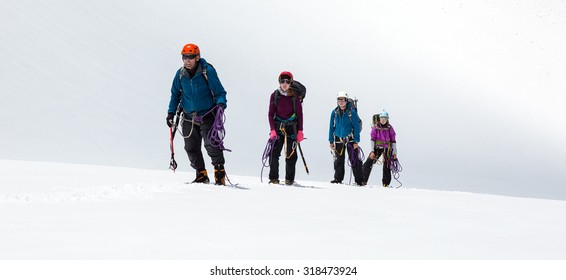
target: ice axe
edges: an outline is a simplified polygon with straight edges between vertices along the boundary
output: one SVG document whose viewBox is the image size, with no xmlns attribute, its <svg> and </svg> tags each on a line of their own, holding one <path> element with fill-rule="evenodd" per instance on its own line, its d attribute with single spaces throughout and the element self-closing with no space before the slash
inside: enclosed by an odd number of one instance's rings
<svg viewBox="0 0 566 280">
<path fill-rule="evenodd" d="M 176 133 L 178 127 L 180 115 L 180 111 L 178 107 L 176 114 L 175 122 L 174 122 L 173 126 L 169 127 L 170 129 L 170 141 L 171 157 L 169 169 L 171 169 L 174 173 L 177 167 L 177 164 L 174 158 L 174 137 Z"/>
<path fill-rule="evenodd" d="M 309 172 L 308 167 L 305 160 L 301 147 L 300 143 L 297 143 L 298 148 L 301 155 L 302 160 L 304 164 L 305 169 L 307 174 L 310 175 Z"/>
</svg>

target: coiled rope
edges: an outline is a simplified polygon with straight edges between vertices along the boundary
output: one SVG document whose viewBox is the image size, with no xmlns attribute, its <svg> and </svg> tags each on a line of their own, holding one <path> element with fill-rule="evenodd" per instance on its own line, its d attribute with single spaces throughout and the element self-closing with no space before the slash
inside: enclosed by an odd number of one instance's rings
<svg viewBox="0 0 566 280">
<path fill-rule="evenodd" d="M 215 116 L 214 121 L 206 137 L 209 143 L 214 147 L 221 149 L 221 150 L 231 152 L 231 150 L 224 147 L 224 143 L 223 141 L 226 135 L 224 124 L 226 120 L 223 107 L 218 104 L 211 109 L 201 116 L 196 115 L 196 113 L 193 113 L 193 118 L 189 121 L 191 121 L 191 129 L 188 135 L 182 135 L 184 134 L 181 130 L 180 132 L 183 138 L 188 138 L 192 135 L 195 123 L 202 123 L 205 116 L 213 112 Z M 186 120 L 183 113 L 180 124 L 183 128 L 183 122 Z"/>
<path fill-rule="evenodd" d="M 262 179 L 263 175 L 263 171 L 265 167 L 269 167 L 271 162 L 273 149 L 274 146 L 276 141 L 277 141 L 277 137 L 276 137 L 272 139 L 268 139 L 267 143 L 264 150 L 262 157 L 262 167 L 260 177 L 260 181 L 263 183 Z"/>
</svg>

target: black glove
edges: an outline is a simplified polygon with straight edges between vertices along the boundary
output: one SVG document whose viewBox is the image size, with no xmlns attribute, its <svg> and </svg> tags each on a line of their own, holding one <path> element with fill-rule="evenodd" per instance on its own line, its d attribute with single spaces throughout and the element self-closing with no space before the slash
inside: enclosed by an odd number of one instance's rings
<svg viewBox="0 0 566 280">
<path fill-rule="evenodd" d="M 174 124 L 174 115 L 176 114 L 169 112 L 166 118 L 167 124 L 168 127 L 172 127 Z"/>
</svg>

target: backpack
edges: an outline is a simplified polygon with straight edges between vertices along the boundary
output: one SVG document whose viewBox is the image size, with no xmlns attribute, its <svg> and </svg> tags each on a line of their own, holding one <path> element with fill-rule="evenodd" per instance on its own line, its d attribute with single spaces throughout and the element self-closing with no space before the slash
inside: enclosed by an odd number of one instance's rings
<svg viewBox="0 0 566 280">
<path fill-rule="evenodd" d="M 374 114 L 372 117 L 372 124 L 373 126 L 377 126 L 379 124 L 380 120 L 380 115 L 378 114 Z"/>
<path fill-rule="evenodd" d="M 306 96 L 306 87 L 301 83 L 299 81 L 293 80 L 290 86 L 290 88 L 294 90 L 297 95 L 299 96 L 301 102 L 301 104 Z"/>
<path fill-rule="evenodd" d="M 294 90 L 295 94 L 292 98 L 293 100 L 294 112 L 296 112 L 295 104 L 296 96 L 300 96 L 299 97 L 301 104 L 306 96 L 306 87 L 301 83 L 295 80 L 293 80 L 290 86 L 290 88 Z M 279 90 L 275 90 L 274 93 L 274 99 L 273 104 L 276 108 L 280 95 Z"/>
<path fill-rule="evenodd" d="M 358 99 L 356 99 L 348 98 L 348 102 L 350 105 L 348 111 L 347 109 L 348 116 L 351 122 L 353 122 L 352 111 L 353 109 L 357 114 L 358 112 L 358 119 L 360 127 L 360 133 L 362 130 L 363 121 L 359 116 L 357 105 Z M 339 113 L 339 106 L 335 109 L 334 113 L 335 113 L 334 123 L 334 127 L 336 127 L 336 118 Z"/>
</svg>

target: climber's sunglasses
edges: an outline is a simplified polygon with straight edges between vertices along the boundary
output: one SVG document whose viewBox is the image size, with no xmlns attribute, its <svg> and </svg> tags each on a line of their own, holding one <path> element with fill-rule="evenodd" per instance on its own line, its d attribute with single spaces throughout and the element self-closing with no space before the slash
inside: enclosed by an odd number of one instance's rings
<svg viewBox="0 0 566 280">
<path fill-rule="evenodd" d="M 189 59 L 190 60 L 194 59 L 197 55 L 193 54 L 189 54 L 191 55 L 182 55 L 182 59 L 185 60 Z"/>
</svg>

